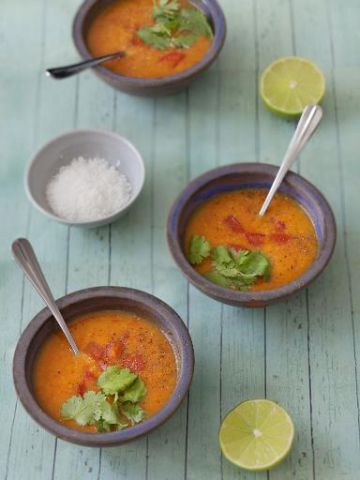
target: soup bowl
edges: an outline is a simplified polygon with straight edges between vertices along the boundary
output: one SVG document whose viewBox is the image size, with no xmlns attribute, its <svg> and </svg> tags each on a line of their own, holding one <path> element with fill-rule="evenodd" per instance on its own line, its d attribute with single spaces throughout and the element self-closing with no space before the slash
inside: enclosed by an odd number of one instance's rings
<svg viewBox="0 0 360 480">
<path fill-rule="evenodd" d="M 57 303 L 67 323 L 80 315 L 106 310 L 124 310 L 141 316 L 156 325 L 165 335 L 172 347 L 177 364 L 177 379 L 175 388 L 168 401 L 161 410 L 141 423 L 123 430 L 106 433 L 95 433 L 75 430 L 64 425 L 51 418 L 39 405 L 35 396 L 32 379 L 34 364 L 37 354 L 47 337 L 53 332 L 58 330 L 57 324 L 47 308 L 38 313 L 31 321 L 22 334 L 16 348 L 13 363 L 13 375 L 15 387 L 22 404 L 31 417 L 49 432 L 64 440 L 81 445 L 98 447 L 120 445 L 146 434 L 160 426 L 177 410 L 188 390 L 192 379 L 194 364 L 194 353 L 190 336 L 185 325 L 175 311 L 163 302 L 155 297 L 139 290 L 117 287 L 95 287 L 72 293 L 59 299 Z"/>
<path fill-rule="evenodd" d="M 205 294 L 220 302 L 236 306 L 255 307 L 262 307 L 283 300 L 304 288 L 320 274 L 328 263 L 332 255 L 336 240 L 336 226 L 334 216 L 328 202 L 315 186 L 296 173 L 289 172 L 280 186 L 279 191 L 293 198 L 304 208 L 311 220 L 315 230 L 318 242 L 318 253 L 313 263 L 302 275 L 285 285 L 270 290 L 256 291 L 239 291 L 222 287 L 210 281 L 196 271 L 188 261 L 184 252 L 184 238 L 186 226 L 192 214 L 203 202 L 220 193 L 252 188 L 260 188 L 269 189 L 278 170 L 276 166 L 258 163 L 244 163 L 224 166 L 210 171 L 195 179 L 183 190 L 175 201 L 169 213 L 167 225 L 167 238 L 170 251 L 179 268 L 191 283 Z"/>
<path fill-rule="evenodd" d="M 155 78 L 138 78 L 121 75 L 108 69 L 103 66 L 99 66 L 94 68 L 95 73 L 103 80 L 117 89 L 134 95 L 147 96 L 160 96 L 173 94 L 185 88 L 204 71 L 208 69 L 218 56 L 223 46 L 226 35 L 226 23 L 223 12 L 216 0 L 191 0 L 192 4 L 202 10 L 208 18 L 213 30 L 214 35 L 211 46 L 201 60 L 190 68 L 176 74 Z M 115 0 L 85 0 L 78 10 L 73 23 L 73 39 L 76 47 L 81 57 L 85 60 L 93 58 L 86 43 L 87 34 L 90 26 L 92 22 L 102 9 Z"/>
</svg>

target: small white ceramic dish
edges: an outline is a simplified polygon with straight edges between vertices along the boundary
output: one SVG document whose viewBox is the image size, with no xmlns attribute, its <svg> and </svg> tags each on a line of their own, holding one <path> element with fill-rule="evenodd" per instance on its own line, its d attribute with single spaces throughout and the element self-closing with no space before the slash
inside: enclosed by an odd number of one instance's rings
<svg viewBox="0 0 360 480">
<path fill-rule="evenodd" d="M 141 156 L 134 146 L 127 140 L 114 132 L 99 130 L 74 130 L 55 138 L 41 148 L 30 161 L 25 175 L 25 186 L 28 197 L 35 207 L 50 218 L 66 224 L 91 228 L 107 224 L 116 220 L 127 211 L 139 195 L 143 187 L 145 178 L 145 167 Z M 105 159 L 127 177 L 131 185 L 131 194 L 128 203 L 112 215 L 95 221 L 79 222 L 69 222 L 53 213 L 49 205 L 46 196 L 46 188 L 50 180 L 59 170 L 62 166 L 67 165 L 75 158 L 79 157 L 90 158 L 96 157 Z"/>
</svg>

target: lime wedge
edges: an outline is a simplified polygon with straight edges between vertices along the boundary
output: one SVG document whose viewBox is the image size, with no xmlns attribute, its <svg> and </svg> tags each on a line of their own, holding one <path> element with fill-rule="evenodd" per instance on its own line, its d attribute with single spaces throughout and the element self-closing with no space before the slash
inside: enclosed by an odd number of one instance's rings
<svg viewBox="0 0 360 480">
<path fill-rule="evenodd" d="M 284 57 L 275 61 L 266 68 L 262 74 L 260 81 L 260 94 L 262 99 L 269 110 L 280 115 L 290 117 L 295 117 L 300 115 L 307 104 L 318 104 L 322 99 L 325 92 L 325 79 L 323 74 L 319 68 L 313 63 L 305 58 L 297 57 Z"/>
<path fill-rule="evenodd" d="M 244 401 L 227 414 L 220 428 L 219 441 L 222 452 L 228 460 L 239 467 L 253 471 L 266 470 L 272 468 L 282 461 L 290 451 L 294 436 L 294 426 L 290 417 L 284 409 L 272 401 L 263 399 Z"/>
</svg>

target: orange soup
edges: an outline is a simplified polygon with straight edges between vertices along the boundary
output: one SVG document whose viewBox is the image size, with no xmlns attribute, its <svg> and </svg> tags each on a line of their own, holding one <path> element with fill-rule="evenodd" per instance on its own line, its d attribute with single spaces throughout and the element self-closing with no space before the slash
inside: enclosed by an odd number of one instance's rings
<svg viewBox="0 0 360 480">
<path fill-rule="evenodd" d="M 228 263 L 217 264 L 214 260 L 214 247 L 224 246 L 232 257 L 236 260 L 238 252 L 260 252 L 264 255 L 260 260 L 267 259 L 269 263 L 269 271 L 267 276 L 259 274 L 255 282 L 240 289 L 247 290 L 264 290 L 276 288 L 287 284 L 301 275 L 310 267 L 317 255 L 318 243 L 314 227 L 309 217 L 303 208 L 293 199 L 281 193 L 277 193 L 263 218 L 258 215 L 259 210 L 268 192 L 261 189 L 245 189 L 243 190 L 220 194 L 203 203 L 195 212 L 189 220 L 185 234 L 185 250 L 189 258 L 190 247 L 194 238 L 202 242 L 200 246 L 195 244 L 197 256 L 202 251 L 202 256 L 192 262 L 198 272 L 207 276 L 215 268 L 219 274 L 227 275 L 226 283 L 234 271 L 228 269 L 235 265 L 225 258 Z M 255 263 L 255 268 L 259 268 L 259 263 Z"/>
<path fill-rule="evenodd" d="M 34 366 L 33 383 L 36 397 L 41 407 L 54 419 L 70 427 L 81 430 L 96 431 L 95 425 L 82 426 L 72 420 L 65 420 L 61 414 L 61 408 L 65 401 L 74 396 L 82 397 L 88 391 L 99 392 L 98 377 L 111 365 L 138 375 L 145 385 L 146 393 L 140 404 L 147 418 L 156 413 L 166 404 L 175 387 L 177 378 L 177 369 L 175 357 L 171 345 L 165 336 L 154 324 L 147 320 L 123 311 L 105 311 L 81 316 L 73 321 L 69 328 L 81 352 L 78 356 L 74 356 L 63 334 L 59 332 L 52 334 L 46 341 L 39 352 Z"/>
<path fill-rule="evenodd" d="M 92 56 L 98 56 L 123 50 L 127 54 L 123 57 L 104 63 L 106 67 L 115 72 L 126 76 L 142 78 L 161 77 L 178 73 L 192 66 L 200 61 L 210 47 L 212 40 L 212 36 L 210 26 L 208 35 L 199 34 L 193 42 L 190 41 L 193 31 L 178 30 L 168 37 L 166 33 L 175 23 L 171 15 L 175 15 L 177 11 L 165 10 L 165 14 L 154 17 L 154 0 L 115 0 L 106 7 L 98 14 L 90 25 L 87 37 L 87 44 Z M 186 0 L 180 0 L 177 4 L 179 9 L 189 9 L 199 13 L 199 11 Z M 165 28 L 165 34 L 151 31 L 145 29 L 153 28 L 155 24 L 160 25 L 157 30 Z M 165 23 L 166 15 L 170 15 L 170 22 Z"/>
</svg>

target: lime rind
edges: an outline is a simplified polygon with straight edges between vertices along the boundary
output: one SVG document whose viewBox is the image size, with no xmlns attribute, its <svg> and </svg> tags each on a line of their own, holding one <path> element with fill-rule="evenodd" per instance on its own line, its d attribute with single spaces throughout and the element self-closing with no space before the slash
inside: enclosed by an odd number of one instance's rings
<svg viewBox="0 0 360 480">
<path fill-rule="evenodd" d="M 229 461 L 239 467 L 252 471 L 259 471 L 271 469 L 280 463 L 289 454 L 294 438 L 294 426 L 290 416 L 282 407 L 267 399 L 249 400 L 241 403 L 226 415 L 219 432 L 219 441 L 222 452 Z M 259 433 L 258 437 L 254 435 L 256 429 Z"/>
<path fill-rule="evenodd" d="M 320 103 L 325 93 L 325 78 L 318 66 L 307 59 L 302 57 L 293 57 L 289 56 L 280 58 L 268 66 L 262 73 L 260 81 L 260 95 L 266 107 L 271 111 L 281 116 L 292 118 L 299 116 L 302 112 L 305 105 Z M 288 84 L 294 81 L 294 90 L 290 89 Z"/>
</svg>

